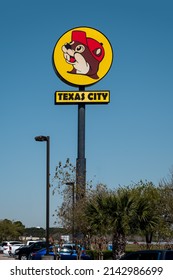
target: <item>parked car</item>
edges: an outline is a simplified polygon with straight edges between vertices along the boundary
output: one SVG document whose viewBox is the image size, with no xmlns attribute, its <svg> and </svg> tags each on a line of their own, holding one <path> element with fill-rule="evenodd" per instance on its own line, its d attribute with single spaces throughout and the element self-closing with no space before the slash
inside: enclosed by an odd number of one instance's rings
<svg viewBox="0 0 173 280">
<path fill-rule="evenodd" d="M 63 259 L 63 257 L 68 254 L 69 254 L 72 250 L 75 255 L 76 253 L 76 256 L 81 258 L 82 259 L 91 259 L 91 257 L 90 256 L 86 254 L 86 251 L 84 247 L 78 244 L 72 243 L 65 243 L 61 246 L 60 251 L 61 259 Z M 67 254 L 66 253 L 67 251 Z"/>
<path fill-rule="evenodd" d="M 107 250 L 112 251 L 112 246 L 113 248 L 112 244 L 113 243 L 108 243 Z"/>
<path fill-rule="evenodd" d="M 28 240 L 26 244 L 28 246 L 34 243 L 39 242 L 44 240 Z"/>
<path fill-rule="evenodd" d="M 77 250 L 75 251 L 80 250 L 80 245 L 76 245 L 75 243 L 64 243 L 64 245 L 63 243 L 59 249 L 60 250 L 64 252 L 67 251 L 75 250 Z"/>
<path fill-rule="evenodd" d="M 22 243 L 18 244 L 14 244 L 9 246 L 9 255 L 12 256 L 16 253 L 15 252 L 17 249 L 22 247 L 26 245 Z"/>
<path fill-rule="evenodd" d="M 3 253 L 3 247 L 1 242 L 0 245 L 0 253 Z"/>
<path fill-rule="evenodd" d="M 3 254 L 8 256 L 11 255 L 11 246 L 18 244 L 20 247 L 22 243 L 23 242 L 17 241 L 4 241 L 2 242 L 3 250 Z"/>
<path fill-rule="evenodd" d="M 24 246 L 20 248 L 18 248 L 15 252 L 14 257 L 17 259 L 22 260 L 26 260 L 28 259 L 30 254 L 38 251 L 44 248 L 46 248 L 46 242 L 44 241 L 40 241 L 36 242 L 28 246 Z"/>
<path fill-rule="evenodd" d="M 77 250 L 73 249 L 72 249 L 71 245 L 67 244 L 69 245 L 64 244 L 60 250 L 55 250 L 57 251 L 57 255 L 55 257 L 55 251 L 53 246 L 50 246 L 49 249 L 49 255 L 54 256 L 54 259 L 56 259 L 56 257 L 62 260 L 77 260 L 78 258 Z M 30 254 L 29 259 L 34 260 L 41 260 L 42 258 L 46 253 L 46 249 L 45 248 L 38 251 L 39 252 L 34 252 Z M 80 253 L 80 259 L 83 260 L 89 260 L 91 259 L 89 255 L 88 256 L 83 248 Z M 76 246 L 75 247 L 76 249 Z"/>
<path fill-rule="evenodd" d="M 122 260 L 173 260 L 173 250 L 140 250 L 142 251 L 130 252 L 132 253 L 127 253 L 119 259 Z"/>
<path fill-rule="evenodd" d="M 33 252 L 30 254 L 28 259 L 33 260 L 41 260 L 42 258 L 42 256 L 46 255 L 46 248 L 42 248 L 42 249 L 36 252 Z M 56 257 L 55 250 L 54 246 L 50 246 L 49 249 L 49 254 L 50 256 L 54 256 L 55 259 Z M 59 253 L 59 246 L 56 246 L 56 250 L 58 256 Z"/>
</svg>

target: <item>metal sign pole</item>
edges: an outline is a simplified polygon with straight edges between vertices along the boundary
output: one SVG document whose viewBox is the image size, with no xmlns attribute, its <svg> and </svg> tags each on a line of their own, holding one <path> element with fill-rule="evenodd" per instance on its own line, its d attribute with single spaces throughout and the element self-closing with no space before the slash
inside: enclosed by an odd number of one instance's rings
<svg viewBox="0 0 173 280">
<path fill-rule="evenodd" d="M 76 200 L 78 200 L 84 196 L 85 195 L 86 181 L 86 167 L 85 148 L 85 103 L 79 103 L 78 106 L 78 144 L 76 164 Z M 84 86 L 80 86 L 79 89 L 79 91 L 84 91 L 85 89 L 85 87 Z"/>
</svg>

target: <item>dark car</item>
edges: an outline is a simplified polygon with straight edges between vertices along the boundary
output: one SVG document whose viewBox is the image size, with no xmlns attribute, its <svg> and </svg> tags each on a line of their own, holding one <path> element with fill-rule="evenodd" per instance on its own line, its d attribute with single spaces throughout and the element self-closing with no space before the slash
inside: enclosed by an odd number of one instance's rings
<svg viewBox="0 0 173 280">
<path fill-rule="evenodd" d="M 76 249 L 72 249 L 73 246 L 71 245 L 65 245 L 59 250 L 57 250 L 57 255 L 55 255 L 55 251 L 53 246 L 50 246 L 49 249 L 49 255 L 53 256 L 55 258 L 53 259 L 70 260 L 77 260 L 78 258 L 77 250 Z M 34 252 L 30 254 L 29 259 L 34 260 L 41 260 L 42 258 L 46 253 L 46 248 L 39 250 L 38 252 Z M 90 260 L 91 258 L 90 256 L 86 254 L 86 252 L 83 247 L 82 247 L 80 251 L 80 259 L 83 260 Z M 76 245 L 75 247 L 77 247 Z"/>
<path fill-rule="evenodd" d="M 4 244 L 0 243 L 0 253 L 3 253 L 3 245 Z"/>
<path fill-rule="evenodd" d="M 130 252 L 132 253 L 127 253 L 119 259 L 122 260 L 173 260 L 173 250 L 140 250 L 142 251 Z"/>
<path fill-rule="evenodd" d="M 75 251 L 70 250 L 63 252 L 65 251 L 59 251 L 57 255 L 57 257 L 56 257 L 54 252 L 53 247 L 49 247 L 49 254 L 51 257 L 52 255 L 55 260 L 57 258 L 61 259 L 70 260 L 75 260 L 77 259 L 77 255 Z M 29 257 L 30 260 L 41 260 L 42 258 L 46 253 L 46 248 L 44 248 L 36 252 L 32 252 Z"/>
<path fill-rule="evenodd" d="M 16 259 L 23 260 L 27 260 L 29 259 L 29 255 L 34 252 L 36 252 L 44 248 L 46 248 L 46 242 L 44 241 L 38 241 L 40 242 L 36 242 L 28 246 L 24 246 L 16 250 L 14 256 Z"/>
</svg>

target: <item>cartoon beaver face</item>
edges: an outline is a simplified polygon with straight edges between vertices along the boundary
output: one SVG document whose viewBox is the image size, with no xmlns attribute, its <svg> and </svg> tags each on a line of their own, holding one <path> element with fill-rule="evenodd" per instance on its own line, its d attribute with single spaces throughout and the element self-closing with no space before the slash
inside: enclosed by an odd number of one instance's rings
<svg viewBox="0 0 173 280">
<path fill-rule="evenodd" d="M 99 68 L 99 64 L 103 58 L 104 56 L 104 50 L 102 44 L 91 38 L 87 38 L 85 32 L 81 31 L 73 31 L 72 34 L 72 42 L 66 44 L 62 46 L 62 52 L 63 50 L 64 57 L 67 63 L 72 65 L 73 69 L 70 71 L 68 71 L 68 73 L 75 74 L 81 74 L 86 75 L 94 79 L 98 79 L 99 78 L 97 74 Z"/>
</svg>

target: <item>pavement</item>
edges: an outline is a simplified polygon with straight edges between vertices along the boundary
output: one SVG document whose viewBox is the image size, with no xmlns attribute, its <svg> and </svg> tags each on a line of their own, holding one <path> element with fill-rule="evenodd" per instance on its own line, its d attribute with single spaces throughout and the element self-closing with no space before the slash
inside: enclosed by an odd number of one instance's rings
<svg viewBox="0 0 173 280">
<path fill-rule="evenodd" d="M 0 260 L 15 260 L 13 257 L 7 256 L 3 254 L 0 254 Z"/>
</svg>

